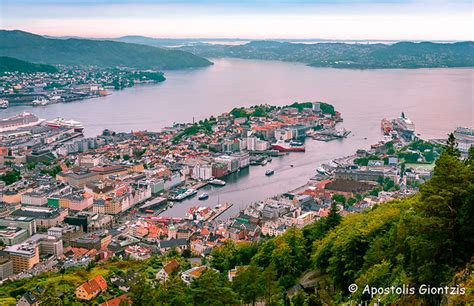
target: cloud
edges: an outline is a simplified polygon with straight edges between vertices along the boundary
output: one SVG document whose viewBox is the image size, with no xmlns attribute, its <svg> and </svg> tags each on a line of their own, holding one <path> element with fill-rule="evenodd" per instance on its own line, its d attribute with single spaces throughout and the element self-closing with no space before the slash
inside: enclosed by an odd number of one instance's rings
<svg viewBox="0 0 474 306">
<path fill-rule="evenodd" d="M 137 34 L 158 37 L 230 37 L 253 38 L 310 38 L 355 39 L 473 40 L 473 12 L 471 3 L 464 1 L 349 1 L 345 0 L 327 1 L 312 1 L 308 0 L 292 1 L 283 0 L 237 1 L 211 1 L 207 0 L 193 1 L 149 1 L 101 0 L 97 1 L 19 0 L 15 1 L 3 0 L 0 14 L 2 28 L 13 29 L 21 29 L 42 34 L 106 37 Z"/>
</svg>

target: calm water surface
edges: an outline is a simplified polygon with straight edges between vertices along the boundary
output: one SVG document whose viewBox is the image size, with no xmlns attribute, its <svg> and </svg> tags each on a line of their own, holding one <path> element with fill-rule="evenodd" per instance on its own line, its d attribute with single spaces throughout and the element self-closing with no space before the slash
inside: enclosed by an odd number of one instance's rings
<svg viewBox="0 0 474 306">
<path fill-rule="evenodd" d="M 195 70 L 166 72 L 167 81 L 159 84 L 139 86 L 121 91 L 115 91 L 111 96 L 64 104 L 51 105 L 43 108 L 15 107 L 0 111 L 0 116 L 4 118 L 22 111 L 35 112 L 40 118 L 51 119 L 59 116 L 84 122 L 86 136 L 94 136 L 106 128 L 118 131 L 145 130 L 156 131 L 175 122 L 188 122 L 201 119 L 227 111 L 237 106 L 249 106 L 262 103 L 283 105 L 298 101 L 325 101 L 334 105 L 342 114 L 344 121 L 341 125 L 353 132 L 347 139 L 328 143 L 307 140 L 307 153 L 295 153 L 279 158 L 274 158 L 273 162 L 264 167 L 252 167 L 228 179 L 228 185 L 222 188 L 209 187 L 210 200 L 204 202 L 198 201 L 197 197 L 177 204 L 163 214 L 173 216 L 181 216 L 193 205 L 213 206 L 220 202 L 231 201 L 235 206 L 224 214 L 224 218 L 234 214 L 244 205 L 297 187 L 303 184 L 313 175 L 318 165 L 334 158 L 352 154 L 358 148 L 365 148 L 381 139 L 380 120 L 385 117 L 394 118 L 402 111 L 415 122 L 417 131 L 423 138 L 441 138 L 458 126 L 474 126 L 473 69 L 359 70 L 349 70 L 309 67 L 302 64 L 268 61 L 229 59 L 214 59 L 214 66 Z M 275 169 L 275 175 L 267 177 L 263 174 L 267 168 Z"/>
</svg>

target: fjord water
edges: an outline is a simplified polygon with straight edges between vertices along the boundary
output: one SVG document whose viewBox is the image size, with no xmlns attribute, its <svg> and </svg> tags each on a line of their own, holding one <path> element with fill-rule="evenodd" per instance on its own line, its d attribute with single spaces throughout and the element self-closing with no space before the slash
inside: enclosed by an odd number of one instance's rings
<svg viewBox="0 0 474 306">
<path fill-rule="evenodd" d="M 41 108 L 15 107 L 0 111 L 0 117 L 4 118 L 23 111 L 30 111 L 45 119 L 52 119 L 58 116 L 83 122 L 87 136 L 94 136 L 106 128 L 116 131 L 147 130 L 156 131 L 175 122 L 190 122 L 228 111 L 235 107 L 265 103 L 277 105 L 289 104 L 295 101 L 325 101 L 334 105 L 342 114 L 344 121 L 341 125 L 353 132 L 347 139 L 327 143 L 308 140 L 306 153 L 294 153 L 275 159 L 265 167 L 255 166 L 229 177 L 227 186 L 220 188 L 209 187 L 206 192 L 211 196 L 207 202 L 198 201 L 196 197 L 178 204 L 163 214 L 182 217 L 191 206 L 198 205 L 214 206 L 219 202 L 232 202 L 235 206 L 222 216 L 235 215 L 240 208 L 250 203 L 297 187 L 305 183 L 315 172 L 316 167 L 326 161 L 354 153 L 357 148 L 367 148 L 381 139 L 380 122 L 381 118 L 394 118 L 403 112 L 415 122 L 417 132 L 424 138 L 441 138 L 458 126 L 474 126 L 474 103 L 473 88 L 474 69 L 427 69 L 353 70 L 309 67 L 299 63 L 230 59 L 213 59 L 214 65 L 203 69 L 166 72 L 167 80 L 159 84 L 138 86 L 121 91 L 114 91 L 111 96 L 64 104 L 57 104 Z M 270 177 L 264 175 L 265 169 L 274 168 L 275 174 Z"/>
</svg>

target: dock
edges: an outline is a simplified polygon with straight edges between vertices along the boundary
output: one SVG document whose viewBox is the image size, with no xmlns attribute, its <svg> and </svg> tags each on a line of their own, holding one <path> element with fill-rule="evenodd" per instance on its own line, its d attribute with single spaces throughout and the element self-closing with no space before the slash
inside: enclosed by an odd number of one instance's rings
<svg viewBox="0 0 474 306">
<path fill-rule="evenodd" d="M 211 221 L 215 219 L 225 212 L 226 211 L 234 205 L 231 203 L 225 203 L 219 208 L 214 210 L 214 211 L 209 217 L 206 221 Z"/>
</svg>

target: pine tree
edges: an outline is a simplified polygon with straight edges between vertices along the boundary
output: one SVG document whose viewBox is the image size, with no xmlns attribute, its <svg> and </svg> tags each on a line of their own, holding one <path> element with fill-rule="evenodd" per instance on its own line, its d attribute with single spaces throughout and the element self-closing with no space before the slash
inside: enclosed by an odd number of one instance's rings
<svg viewBox="0 0 474 306">
<path fill-rule="evenodd" d="M 338 210 L 337 204 L 334 201 L 331 206 L 331 208 L 326 220 L 326 225 L 328 229 L 334 228 L 336 226 L 340 223 L 342 217 L 339 215 Z"/>
<path fill-rule="evenodd" d="M 458 149 L 458 145 L 455 137 L 453 133 L 450 133 L 448 137 L 447 143 L 446 146 L 446 151 L 449 155 L 457 157 L 461 156 L 460 155 L 460 153 Z"/>
</svg>

